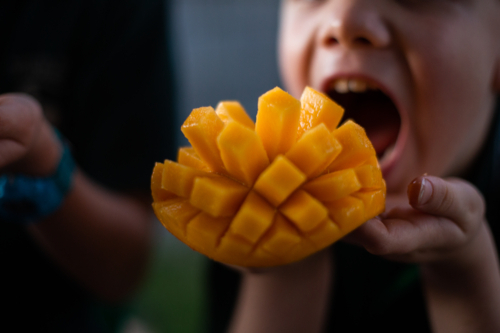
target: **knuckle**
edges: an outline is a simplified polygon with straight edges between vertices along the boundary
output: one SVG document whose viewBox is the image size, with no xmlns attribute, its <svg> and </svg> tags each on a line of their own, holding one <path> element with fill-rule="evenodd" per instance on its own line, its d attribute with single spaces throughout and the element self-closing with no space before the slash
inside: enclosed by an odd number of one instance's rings
<svg viewBox="0 0 500 333">
<path fill-rule="evenodd" d="M 455 199 L 449 187 L 448 186 L 444 186 L 442 192 L 442 193 L 438 198 L 436 205 L 436 208 L 438 211 L 447 212 L 451 211 L 453 208 Z"/>
<path fill-rule="evenodd" d="M 437 212 L 441 212 L 445 215 L 455 217 L 463 221 L 468 221 L 478 219 L 484 216 L 486 208 L 485 201 L 481 193 L 471 184 L 463 180 L 455 179 L 450 179 L 449 185 L 442 186 L 435 197 L 436 200 L 432 203 L 433 209 Z"/>
<path fill-rule="evenodd" d="M 369 243 L 370 244 L 366 246 L 366 250 L 370 253 L 374 255 L 383 256 L 393 253 L 392 245 L 389 241 L 380 239 L 376 239 Z"/>
<path fill-rule="evenodd" d="M 485 216 L 486 210 L 486 205 L 485 200 L 481 193 L 476 189 L 472 187 L 473 193 L 473 194 L 471 198 L 472 199 L 467 201 L 467 218 L 469 219 L 473 219 L 477 220 L 481 219 Z"/>
<path fill-rule="evenodd" d="M 406 255 L 412 251 L 404 244 L 385 244 L 377 243 L 379 244 L 374 244 L 367 248 L 366 247 L 367 251 L 374 255 L 381 256 L 391 256 L 395 255 L 396 256 Z"/>
<path fill-rule="evenodd" d="M 406 237 L 395 229 L 388 229 L 387 233 L 372 238 L 369 243 L 365 245 L 366 250 L 372 254 L 379 256 L 402 255 L 406 255 L 414 250 L 414 242 Z"/>
</svg>

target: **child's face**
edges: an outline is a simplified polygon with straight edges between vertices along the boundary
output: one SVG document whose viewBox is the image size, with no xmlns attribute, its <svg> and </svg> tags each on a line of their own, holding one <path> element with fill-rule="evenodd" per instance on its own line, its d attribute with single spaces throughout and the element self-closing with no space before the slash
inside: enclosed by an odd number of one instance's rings
<svg viewBox="0 0 500 333">
<path fill-rule="evenodd" d="M 346 117 L 352 118 L 365 128 L 377 151 L 389 191 L 402 191 L 413 178 L 424 173 L 441 176 L 456 175 L 464 172 L 479 151 L 493 114 L 495 95 L 498 90 L 500 59 L 500 1 L 496 0 L 283 0 L 279 48 L 281 69 L 286 89 L 298 98 L 306 84 L 326 93 L 346 108 Z"/>
</svg>

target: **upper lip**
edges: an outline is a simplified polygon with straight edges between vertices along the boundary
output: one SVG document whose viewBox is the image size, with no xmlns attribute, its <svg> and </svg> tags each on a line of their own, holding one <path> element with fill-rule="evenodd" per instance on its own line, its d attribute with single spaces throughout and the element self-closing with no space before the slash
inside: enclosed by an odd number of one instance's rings
<svg viewBox="0 0 500 333">
<path fill-rule="evenodd" d="M 383 82 L 370 75 L 366 74 L 359 73 L 353 72 L 340 72 L 329 76 L 323 80 L 320 86 L 321 91 L 326 94 L 328 93 L 332 84 L 336 81 L 340 79 L 345 79 L 349 80 L 351 79 L 362 80 L 374 86 L 390 98 L 396 107 L 398 111 L 401 118 L 402 124 L 407 115 L 406 110 L 403 106 L 401 101 L 398 97 L 398 95 L 395 90 L 389 88 L 390 85 Z"/>
<path fill-rule="evenodd" d="M 330 89 L 331 85 L 335 82 L 341 79 L 354 80 L 359 80 L 367 82 L 370 85 L 374 86 L 381 91 L 391 99 L 398 109 L 400 111 L 400 106 L 396 97 L 394 93 L 384 84 L 378 80 L 368 75 L 360 74 L 344 74 L 340 73 L 331 76 L 325 80 L 323 82 L 321 86 L 321 91 L 327 93 Z"/>
</svg>

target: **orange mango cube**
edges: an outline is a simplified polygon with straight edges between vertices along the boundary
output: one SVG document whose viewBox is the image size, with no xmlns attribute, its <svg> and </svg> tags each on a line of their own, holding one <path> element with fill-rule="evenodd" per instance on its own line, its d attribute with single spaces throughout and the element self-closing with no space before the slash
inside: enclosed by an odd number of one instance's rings
<svg viewBox="0 0 500 333">
<path fill-rule="evenodd" d="M 382 188 L 382 174 L 380 169 L 370 164 L 365 164 L 355 168 L 354 170 L 359 181 L 361 185 L 361 188 L 366 189 L 378 189 Z"/>
<path fill-rule="evenodd" d="M 364 205 L 363 201 L 361 199 L 351 196 L 349 196 L 332 202 L 325 203 L 325 207 L 326 206 L 332 219 L 339 227 L 341 231 L 345 234 L 353 230 L 366 221 L 366 217 Z"/>
<path fill-rule="evenodd" d="M 232 222 L 230 227 L 230 231 L 235 234 L 240 236 L 253 243 L 259 239 L 271 225 L 273 221 L 276 212 L 274 208 L 256 193 L 251 191 L 246 198 Z"/>
<path fill-rule="evenodd" d="M 164 162 L 162 178 L 162 189 L 169 191 L 173 193 L 178 196 L 185 198 L 189 198 L 193 187 L 194 181 L 196 177 L 211 177 L 215 176 L 210 173 L 186 166 L 180 164 L 169 160 L 165 160 Z"/>
<path fill-rule="evenodd" d="M 261 173 L 254 186 L 254 189 L 272 204 L 276 207 L 278 206 L 306 180 L 306 176 L 292 163 L 285 157 L 280 154 L 265 171 Z"/>
<path fill-rule="evenodd" d="M 261 239 L 260 246 L 263 250 L 275 256 L 283 257 L 295 246 L 301 242 L 301 236 L 294 226 L 282 214 L 278 213 L 275 216 L 275 220 L 272 226 L 266 234 Z"/>
<path fill-rule="evenodd" d="M 179 198 L 170 199 L 162 202 L 153 203 L 153 206 L 156 214 L 159 218 L 160 222 L 177 237 L 185 235 L 187 225 L 193 217 L 200 213 L 200 210 L 190 205 L 187 199 Z"/>
<path fill-rule="evenodd" d="M 333 101 L 327 96 L 309 87 L 306 87 L 303 92 L 300 100 L 301 104 L 301 110 L 298 133 L 297 134 L 299 138 L 304 132 L 321 124 L 324 124 L 331 133 L 338 125 L 344 113 L 344 109 L 339 105 Z"/>
<path fill-rule="evenodd" d="M 194 109 L 182 126 L 181 130 L 192 146 L 196 151 L 200 157 L 212 171 L 218 172 L 222 172 L 224 169 L 222 161 L 217 145 L 217 137 L 224 127 L 224 123 L 217 115 L 212 107 L 201 107 L 203 108 Z"/>
<path fill-rule="evenodd" d="M 177 157 L 177 162 L 180 164 L 191 167 L 196 169 L 201 170 L 208 172 L 210 172 L 210 168 L 202 161 L 196 152 L 194 148 L 190 147 L 183 147 L 179 149 Z"/>
<path fill-rule="evenodd" d="M 323 123 L 305 132 L 303 136 L 296 142 L 286 154 L 286 157 L 297 166 L 300 170 L 306 174 L 309 179 L 316 177 L 322 173 L 334 159 L 338 156 L 342 149 L 342 147 L 334 137 L 330 133 L 326 126 Z"/>
<path fill-rule="evenodd" d="M 249 191 L 249 188 L 225 177 L 197 177 L 194 181 L 194 183 L 190 198 L 190 203 L 194 206 L 206 212 L 215 217 L 231 217 L 237 212 L 241 204 Z"/>
<path fill-rule="evenodd" d="M 261 141 L 257 134 L 252 130 L 237 122 L 229 122 L 221 132 L 217 139 L 217 145 L 220 151 L 223 163 L 228 172 L 236 178 L 251 187 L 259 175 L 269 164 L 267 154 Z"/>
<path fill-rule="evenodd" d="M 234 234 L 229 230 L 221 239 L 216 251 L 217 255 L 224 259 L 226 263 L 231 264 L 241 264 L 242 260 L 244 262 L 251 253 L 253 249 L 253 244 L 242 237 L 238 235 Z"/>
<path fill-rule="evenodd" d="M 154 167 L 151 179 L 151 188 L 153 200 L 155 202 L 161 202 L 174 197 L 176 195 L 162 188 L 162 180 L 164 164 L 157 162 Z"/>
<path fill-rule="evenodd" d="M 186 238 L 190 240 L 190 244 L 196 251 L 200 251 L 206 253 L 214 253 L 221 238 L 225 233 L 227 231 L 231 221 L 231 218 L 216 218 L 204 212 L 201 212 L 192 219 L 188 224 L 186 230 Z"/>
<path fill-rule="evenodd" d="M 313 229 L 328 216 L 328 210 L 316 199 L 303 190 L 298 190 L 279 208 L 280 212 L 293 222 L 301 231 L 307 232 Z"/>
<path fill-rule="evenodd" d="M 337 157 L 328 168 L 330 171 L 334 171 L 342 169 L 355 167 L 358 166 L 370 158 L 376 155 L 375 151 L 363 128 L 351 120 L 349 120 L 340 127 L 332 132 L 332 134 L 338 141 L 342 147 L 342 150 Z"/>
<path fill-rule="evenodd" d="M 300 115 L 300 110 L 301 106 L 299 101 L 280 88 L 276 87 L 260 97 L 258 103 L 258 113 L 257 113 L 255 130 L 261 139 L 271 162 L 278 154 L 285 154 L 296 141 L 297 131 Z"/>
<path fill-rule="evenodd" d="M 348 196 L 348 195 L 357 191 L 361 188 L 361 185 L 357 178 L 356 174 L 353 169 L 346 169 L 334 172 L 323 175 L 311 181 L 304 185 L 303 189 L 321 201 L 334 201 L 342 198 Z"/>
<path fill-rule="evenodd" d="M 307 233 L 306 237 L 314 244 L 317 249 L 322 249 L 330 245 L 342 237 L 344 234 L 339 228 L 337 224 L 336 224 L 329 218 L 327 218 L 316 228 L 308 233 Z"/>
<path fill-rule="evenodd" d="M 365 220 L 372 218 L 380 214 L 384 211 L 385 207 L 385 189 L 378 189 L 380 190 L 364 191 L 360 191 L 352 195 L 352 196 L 362 200 L 364 204 L 365 212 Z"/>
<path fill-rule="evenodd" d="M 255 126 L 254 122 L 252 120 L 248 115 L 243 107 L 239 102 L 235 101 L 222 101 L 216 107 L 215 111 L 219 118 L 226 124 L 231 121 L 235 121 L 242 125 L 247 127 L 252 130 L 254 130 Z"/>
</svg>

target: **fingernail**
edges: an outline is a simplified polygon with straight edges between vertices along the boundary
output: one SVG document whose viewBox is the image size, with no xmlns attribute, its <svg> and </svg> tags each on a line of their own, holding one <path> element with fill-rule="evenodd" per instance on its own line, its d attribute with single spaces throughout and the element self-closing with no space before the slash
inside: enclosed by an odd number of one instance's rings
<svg viewBox="0 0 500 333">
<path fill-rule="evenodd" d="M 408 187 L 408 195 L 409 201 L 412 206 L 419 206 L 425 204 L 429 199 L 432 193 L 429 187 L 429 183 L 425 177 L 419 177 L 411 182 Z"/>
</svg>

